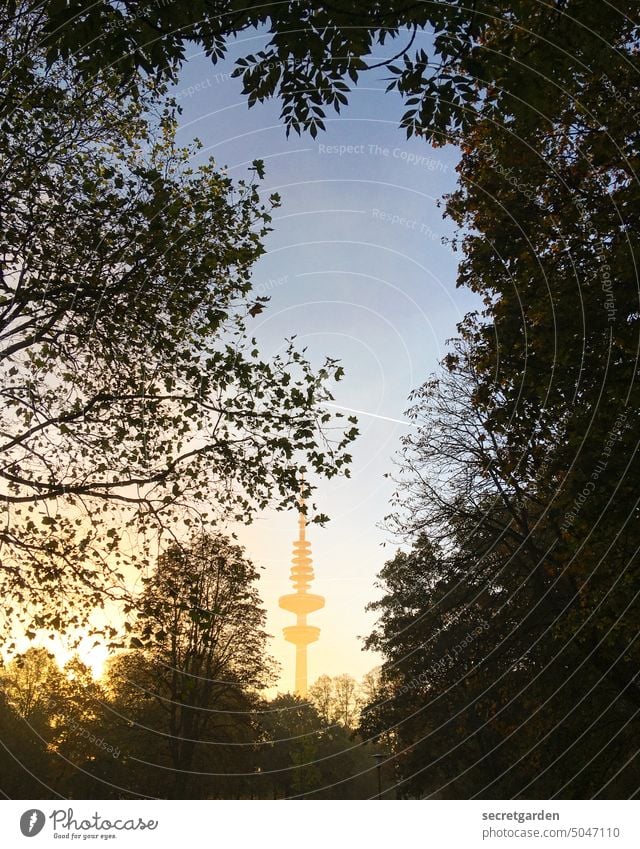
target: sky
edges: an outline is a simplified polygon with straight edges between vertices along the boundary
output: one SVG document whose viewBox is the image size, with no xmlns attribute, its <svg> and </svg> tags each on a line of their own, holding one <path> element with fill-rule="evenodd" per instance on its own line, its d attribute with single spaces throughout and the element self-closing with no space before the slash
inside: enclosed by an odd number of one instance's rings
<svg viewBox="0 0 640 849">
<path fill-rule="evenodd" d="M 266 238 L 266 253 L 254 266 L 254 292 L 271 298 L 267 308 L 249 326 L 265 358 L 284 350 L 285 340 L 293 336 L 318 367 L 327 355 L 340 360 L 346 377 L 334 387 L 335 409 L 358 416 L 360 436 L 352 446 L 351 478 L 309 482 L 318 485 L 313 501 L 331 519 L 323 528 L 312 524 L 306 531 L 312 546 L 315 578 L 311 591 L 326 596 L 326 607 L 310 616 L 309 623 L 321 628 L 320 640 L 309 648 L 309 683 L 320 675 L 349 673 L 358 679 L 380 662 L 375 654 L 363 651 L 362 638 L 371 632 L 376 617 L 364 608 L 380 595 L 375 576 L 399 545 L 382 526 L 393 490 L 394 457 L 411 425 L 405 418 L 409 394 L 435 371 L 459 320 L 479 303 L 469 291 L 454 287 L 458 257 L 444 240 L 454 234 L 452 223 L 444 219 L 437 201 L 455 188 L 458 153 L 455 147 L 433 148 L 421 140 L 409 139 L 397 126 L 403 107 L 396 93 L 387 93 L 383 69 L 370 73 L 349 96 L 350 105 L 326 118 L 326 132 L 317 137 L 286 135 L 276 100 L 248 109 L 239 81 L 230 77 L 235 56 L 260 51 L 265 39 L 260 34 L 237 40 L 226 61 L 215 66 L 198 51 L 187 58 L 172 94 L 182 109 L 177 141 L 184 146 L 197 137 L 203 145 L 193 164 L 211 157 L 235 179 L 252 178 L 251 161 L 262 158 L 267 173 L 260 190 L 265 198 L 277 191 L 283 203 L 273 216 L 273 232 Z M 297 535 L 297 515 L 263 512 L 252 525 L 232 528 L 261 572 L 260 591 L 267 610 L 272 653 L 282 667 L 278 690 L 292 691 L 294 683 L 294 647 L 283 639 L 282 628 L 294 623 L 294 616 L 278 607 L 278 597 L 292 591 L 289 578 L 293 542 Z M 99 674 L 108 651 L 102 646 L 90 651 L 91 639 L 79 653 Z M 61 644 L 49 647 L 64 661 L 70 651 Z"/>
<path fill-rule="evenodd" d="M 455 233 L 451 222 L 444 219 L 438 201 L 455 188 L 458 153 L 455 147 L 433 148 L 421 140 L 407 138 L 397 125 L 404 107 L 395 93 L 387 93 L 383 68 L 368 75 L 349 96 L 349 106 L 325 119 L 326 131 L 317 137 L 286 135 L 276 100 L 249 109 L 239 81 L 230 77 L 235 57 L 261 50 L 265 38 L 260 34 L 237 40 L 226 61 L 215 65 L 198 51 L 189 56 L 171 93 L 182 109 L 177 142 L 185 145 L 199 138 L 203 148 L 194 156 L 194 165 L 211 157 L 235 179 L 253 178 L 252 160 L 263 159 L 267 176 L 260 187 L 263 198 L 276 191 L 282 200 L 265 243 L 266 253 L 254 266 L 254 293 L 270 297 L 269 305 L 249 326 L 265 359 L 282 351 L 292 335 L 317 367 L 329 356 L 340 360 L 346 377 L 333 386 L 335 410 L 358 415 L 360 435 L 349 451 L 353 456 L 350 478 L 316 481 L 315 505 L 331 519 L 323 528 L 312 524 L 306 531 L 312 546 L 315 578 L 311 591 L 327 598 L 325 608 L 311 615 L 308 622 L 321 628 L 320 640 L 309 647 L 309 683 L 322 674 L 350 674 L 359 679 L 380 662 L 375 654 L 363 651 L 363 638 L 371 632 L 376 618 L 365 606 L 380 596 L 375 577 L 400 544 L 382 526 L 393 491 L 394 460 L 402 437 L 413 426 L 404 418 L 410 392 L 435 372 L 460 319 L 479 303 L 469 291 L 455 288 L 457 256 L 445 241 Z M 271 652 L 281 666 L 280 691 L 294 690 L 294 647 L 285 641 L 281 629 L 296 618 L 278 607 L 278 597 L 290 592 L 291 546 L 297 535 L 297 515 L 262 512 L 251 526 L 231 527 L 262 574 L 259 588 L 267 610 Z M 108 650 L 87 637 L 79 654 L 100 675 Z M 73 650 L 61 640 L 47 645 L 63 663 Z"/>
<path fill-rule="evenodd" d="M 309 647 L 309 679 L 346 672 L 360 678 L 380 661 L 375 654 L 363 651 L 361 638 L 371 632 L 376 617 L 364 608 L 377 597 L 376 575 L 399 544 L 379 525 L 389 511 L 394 455 L 410 425 L 404 417 L 409 393 L 435 370 L 464 313 L 478 305 L 470 293 L 455 288 L 456 254 L 441 240 L 454 234 L 451 222 L 444 220 L 437 200 L 455 187 L 458 152 L 452 147 L 434 149 L 421 140 L 410 139 L 397 127 L 402 105 L 375 71 L 350 96 L 350 105 L 327 119 L 327 131 L 316 138 L 285 135 L 276 100 L 248 109 L 239 80 L 230 79 L 233 55 L 255 52 L 264 44 L 261 35 L 241 40 L 227 62 L 215 66 L 199 52 L 190 56 L 172 93 L 182 110 L 178 141 L 185 144 L 197 136 L 204 146 L 197 159 L 212 157 L 236 179 L 246 178 L 253 159 L 265 160 L 264 194 L 277 191 L 283 199 L 266 242 L 267 252 L 254 267 L 255 292 L 271 297 L 269 305 L 251 327 L 265 357 L 284 349 L 284 340 L 294 334 L 316 364 L 327 355 L 340 359 L 346 375 L 334 392 L 336 408 L 357 412 L 361 435 L 353 447 L 351 478 L 320 483 L 315 495 L 317 508 L 331 517 L 326 527 L 311 526 L 306 533 L 312 544 L 315 575 L 312 591 L 326 596 L 326 607 L 308 620 L 322 629 L 319 642 Z M 293 623 L 293 615 L 278 608 L 278 597 L 290 591 L 289 575 L 292 543 L 297 533 L 296 515 L 262 513 L 253 525 L 237 531 L 252 560 L 263 569 L 260 590 L 267 609 L 272 652 L 282 666 L 281 691 L 293 689 L 294 649 L 282 636 L 282 627 Z"/>
<path fill-rule="evenodd" d="M 327 131 L 316 138 L 285 135 L 276 100 L 248 109 L 240 81 L 230 78 L 234 57 L 261 50 L 265 38 L 259 34 L 238 40 L 226 61 L 215 66 L 199 51 L 188 57 L 172 94 L 182 109 L 177 143 L 185 145 L 198 138 L 202 145 L 192 164 L 212 158 L 236 180 L 252 178 L 252 160 L 263 159 L 267 175 L 260 188 L 263 198 L 276 191 L 282 200 L 265 243 L 266 253 L 254 266 L 254 293 L 271 298 L 268 305 L 248 329 L 257 339 L 264 359 L 283 351 L 292 335 L 314 365 L 320 366 L 327 356 L 340 360 L 346 377 L 333 386 L 334 410 L 357 415 L 360 435 L 350 449 L 353 459 L 350 478 L 311 480 L 317 509 L 331 518 L 325 526 L 308 526 L 316 577 L 310 591 L 325 596 L 326 607 L 310 616 L 309 623 L 321 628 L 320 640 L 309 647 L 309 684 L 322 675 L 350 674 L 359 679 L 381 661 L 374 653 L 363 651 L 363 639 L 373 629 L 376 616 L 365 608 L 381 594 L 375 583 L 377 574 L 399 545 L 382 526 L 393 492 L 394 457 L 412 424 L 405 418 L 409 394 L 435 371 L 461 318 L 480 304 L 469 291 L 455 288 L 457 257 L 446 240 L 455 234 L 451 222 L 444 220 L 438 201 L 455 187 L 458 152 L 454 147 L 432 148 L 423 141 L 407 138 L 397 125 L 403 107 L 396 94 L 387 92 L 382 69 L 376 71 L 349 96 L 349 106 L 325 120 Z M 296 514 L 263 511 L 252 525 L 231 527 L 262 574 L 260 591 L 267 610 L 271 652 L 282 668 L 276 692 L 294 689 L 294 647 L 283 639 L 282 628 L 294 624 L 295 616 L 279 608 L 277 598 L 292 591 L 290 580 L 292 545 L 297 536 Z M 100 675 L 109 651 L 89 637 L 80 645 L 79 654 Z M 74 650 L 62 638 L 46 645 L 63 663 Z"/>
</svg>

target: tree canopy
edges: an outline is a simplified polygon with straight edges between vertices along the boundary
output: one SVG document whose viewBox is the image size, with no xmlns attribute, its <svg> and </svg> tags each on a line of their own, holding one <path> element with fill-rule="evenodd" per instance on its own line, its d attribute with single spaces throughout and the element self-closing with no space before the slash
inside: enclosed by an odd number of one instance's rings
<svg viewBox="0 0 640 849">
<path fill-rule="evenodd" d="M 61 668 L 45 650 L 31 649 L 16 658 L 0 673 L 0 789 L 9 798 L 186 798 L 304 798 L 321 799 L 370 798 L 377 792 L 372 744 L 356 736 L 347 727 L 327 721 L 312 704 L 288 693 L 268 698 L 239 681 L 190 677 L 186 665 L 171 670 L 162 662 L 170 653 L 157 647 L 153 650 L 131 649 L 114 657 L 100 683 L 76 658 Z M 244 651 L 240 641 L 232 641 L 235 653 Z M 37 704 L 32 699 L 34 681 L 38 691 Z M 171 676 L 180 685 L 172 690 Z"/>
<path fill-rule="evenodd" d="M 381 691 L 362 710 L 361 734 L 388 734 L 395 757 L 400 792 L 410 796 L 478 797 L 626 797 L 633 794 L 639 776 L 632 756 L 637 728 L 637 538 L 634 531 L 635 500 L 618 501 L 616 488 L 628 486 L 625 474 L 615 475 L 622 460 L 615 452 L 635 447 L 636 436 L 621 424 L 608 443 L 607 453 L 579 505 L 578 520 L 567 528 L 566 500 L 576 492 L 566 441 L 544 440 L 544 461 L 535 462 L 535 450 L 520 441 L 521 431 L 497 427 L 488 419 L 482 398 L 496 402 L 495 395 L 482 393 L 482 376 L 474 368 L 475 347 L 460 344 L 441 373 L 414 393 L 413 417 L 418 428 L 405 439 L 392 524 L 411 546 L 391 559 L 380 573 L 381 597 L 370 605 L 380 619 L 365 644 L 383 655 Z"/>
<path fill-rule="evenodd" d="M 490 113 L 499 123 L 510 117 L 530 124 L 550 119 L 567 101 L 579 96 L 584 72 L 607 78 L 620 72 L 631 75 L 638 62 L 628 49 L 636 34 L 635 3 L 624 0 L 604 14 L 599 0 L 554 0 L 550 2 L 488 0 L 471 4 L 458 0 L 417 3 L 396 0 L 384 3 L 334 2 L 236 3 L 231 0 L 202 0 L 188 5 L 141 0 L 101 0 L 88 6 L 80 1 L 46 0 L 42 5 L 49 57 L 71 58 L 80 72 L 89 77 L 104 68 L 111 68 L 124 85 L 136 85 L 140 72 L 154 79 L 174 79 L 190 44 L 199 44 L 215 64 L 226 55 L 230 41 L 250 29 L 265 33 L 264 49 L 237 59 L 235 74 L 241 77 L 250 106 L 273 96 L 282 101 L 282 118 L 287 130 L 318 132 L 329 108 L 338 111 L 348 102 L 348 92 L 371 70 L 401 94 L 407 108 L 399 120 L 407 132 L 441 143 L 469 129 L 480 114 Z"/>
<path fill-rule="evenodd" d="M 266 302 L 251 295 L 251 268 L 261 253 L 277 196 L 262 200 L 258 189 L 263 163 L 255 162 L 252 177 L 235 182 L 212 160 L 195 168 L 189 163 L 195 149 L 177 146 L 175 111 L 161 84 L 141 80 L 135 97 L 123 93 L 109 70 L 82 81 L 72 63 L 47 51 L 42 43 L 46 19 L 44 7 L 11 3 L 1 21 L 0 175 L 3 200 L 0 221 L 0 491 L 8 515 L 0 533 L 2 587 L 9 600 L 8 619 L 22 616 L 30 630 L 77 625 L 104 598 L 122 593 L 122 565 L 135 559 L 138 532 L 226 518 L 248 521 L 257 507 L 294 505 L 303 470 L 331 476 L 347 467 L 346 447 L 357 431 L 331 430 L 333 417 L 322 406 L 343 370 L 332 360 L 315 370 L 291 340 L 282 355 L 262 359 L 249 326 Z M 45 603 L 55 594 L 55 609 Z"/>
</svg>

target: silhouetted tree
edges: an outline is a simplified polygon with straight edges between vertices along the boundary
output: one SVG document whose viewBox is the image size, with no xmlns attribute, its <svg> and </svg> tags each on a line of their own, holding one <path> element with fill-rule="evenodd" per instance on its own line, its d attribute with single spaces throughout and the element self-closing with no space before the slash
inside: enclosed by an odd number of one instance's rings
<svg viewBox="0 0 640 849">
<path fill-rule="evenodd" d="M 262 731 L 259 759 L 260 769 L 256 784 L 258 795 L 276 798 L 350 799 L 371 798 L 375 793 L 375 776 L 370 747 L 364 744 L 342 725 L 322 717 L 314 705 L 296 696 L 285 694 L 265 703 L 260 719 Z"/>
<path fill-rule="evenodd" d="M 122 536 L 193 520 L 206 524 L 214 510 L 241 521 L 269 503 L 282 507 L 296 503 L 302 467 L 332 476 L 348 462 L 343 437 L 324 431 L 332 416 L 322 409 L 330 379 L 341 377 L 341 368 L 332 360 L 316 371 L 293 345 L 269 361 L 262 360 L 247 328 L 265 301 L 251 295 L 251 266 L 261 254 L 276 196 L 262 201 L 255 184 L 264 173 L 260 161 L 253 164 L 255 179 L 233 181 L 211 161 L 193 169 L 189 163 L 195 149 L 176 145 L 176 112 L 163 87 L 140 76 L 135 97 L 120 85 L 114 67 L 82 81 L 68 52 L 56 56 L 46 45 L 46 16 L 38 3 L 9 3 L 0 17 L 2 76 L 0 83 L 0 373 L 0 496 L 8 515 L 0 531 L 0 587 L 7 600 L 5 622 L 24 620 L 29 632 L 78 625 L 107 597 L 119 598 L 123 591 L 122 562 L 145 562 L 145 546 L 120 545 Z"/>
<path fill-rule="evenodd" d="M 134 620 L 130 625 L 132 645 L 140 647 L 115 659 L 109 667 L 108 683 L 117 712 L 134 725 L 135 755 L 141 761 L 140 752 L 148 752 L 144 759 L 158 768 L 158 780 L 172 796 L 187 798 L 192 792 L 215 794 L 208 776 L 237 772 L 224 747 L 251 747 L 254 736 L 254 710 L 257 691 L 270 684 L 274 664 L 266 652 L 265 613 L 255 584 L 260 574 L 245 557 L 241 548 L 220 535 L 195 537 L 188 545 L 173 545 L 162 554 L 138 602 Z"/>
</svg>

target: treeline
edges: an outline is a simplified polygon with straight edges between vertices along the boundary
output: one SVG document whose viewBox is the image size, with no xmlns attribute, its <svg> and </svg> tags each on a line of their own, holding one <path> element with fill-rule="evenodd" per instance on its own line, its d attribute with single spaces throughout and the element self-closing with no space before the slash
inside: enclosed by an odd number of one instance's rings
<svg viewBox="0 0 640 849">
<path fill-rule="evenodd" d="M 266 700 L 260 690 L 274 682 L 274 665 L 266 653 L 263 608 L 254 585 L 258 574 L 239 549 L 221 537 L 200 539 L 187 549 L 175 546 L 162 555 L 127 624 L 130 647 L 113 655 L 100 682 L 93 679 L 90 669 L 75 657 L 61 669 L 45 648 L 33 648 L 11 660 L 0 673 L 0 781 L 2 791 L 11 798 L 284 798 L 369 798 L 377 793 L 373 749 L 354 733 L 360 704 L 371 694 L 372 675 L 367 677 L 363 692 L 351 676 L 321 677 L 312 689 L 309 701 L 285 694 Z"/>
<path fill-rule="evenodd" d="M 638 753 L 640 580 L 638 553 L 640 546 L 637 359 L 640 319 L 637 270 L 640 142 L 639 28 L 621 7 L 606 16 L 597 3 L 571 2 L 533 10 L 538 4 L 513 4 L 513 21 L 485 21 L 478 61 L 498 75 L 457 137 L 462 150 L 457 190 L 446 199 L 445 213 L 460 226 L 458 283 L 481 295 L 485 308 L 464 318 L 441 370 L 415 392 L 409 414 L 416 427 L 404 441 L 391 526 L 407 544 L 380 572 L 380 597 L 371 605 L 380 617 L 367 645 L 383 653 L 383 695 L 364 713 L 363 730 L 387 734 L 397 754 L 398 790 L 412 796 L 508 798 L 626 798 L 634 795 L 640 782 Z"/>
</svg>

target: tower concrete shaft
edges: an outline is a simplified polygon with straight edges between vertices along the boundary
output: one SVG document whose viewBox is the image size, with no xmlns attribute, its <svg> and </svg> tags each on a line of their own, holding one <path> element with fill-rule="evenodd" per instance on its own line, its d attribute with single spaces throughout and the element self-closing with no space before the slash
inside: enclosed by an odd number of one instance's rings
<svg viewBox="0 0 640 849">
<path fill-rule="evenodd" d="M 311 547 L 305 536 L 306 522 L 304 514 L 299 512 L 299 535 L 293 546 L 292 568 L 290 576 L 295 592 L 279 598 L 279 607 L 296 614 L 296 624 L 283 629 L 285 639 L 296 646 L 295 693 L 306 698 L 308 685 L 307 676 L 307 646 L 319 639 L 320 629 L 307 624 L 307 615 L 325 606 L 325 598 L 308 592 L 314 577 L 311 555 Z"/>
</svg>

